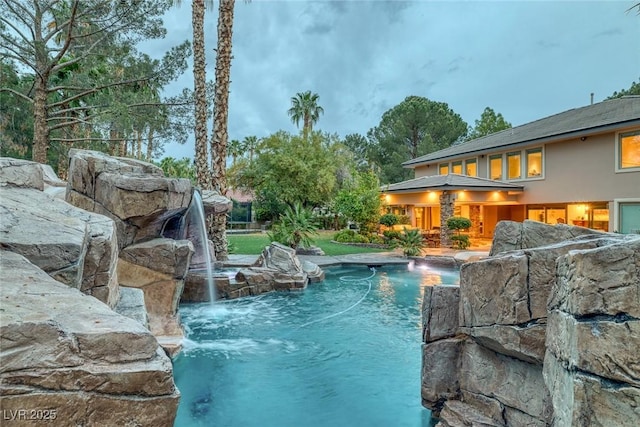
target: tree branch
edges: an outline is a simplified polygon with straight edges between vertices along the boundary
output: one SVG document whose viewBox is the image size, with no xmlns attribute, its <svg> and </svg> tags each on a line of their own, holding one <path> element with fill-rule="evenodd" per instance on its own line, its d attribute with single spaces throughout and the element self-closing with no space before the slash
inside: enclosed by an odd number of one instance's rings
<svg viewBox="0 0 640 427">
<path fill-rule="evenodd" d="M 3 88 L 0 88 L 0 92 L 8 92 L 13 94 L 21 98 L 26 101 L 31 102 L 29 103 L 33 104 L 33 99 L 13 89 L 5 87 L 1 87 Z"/>
</svg>

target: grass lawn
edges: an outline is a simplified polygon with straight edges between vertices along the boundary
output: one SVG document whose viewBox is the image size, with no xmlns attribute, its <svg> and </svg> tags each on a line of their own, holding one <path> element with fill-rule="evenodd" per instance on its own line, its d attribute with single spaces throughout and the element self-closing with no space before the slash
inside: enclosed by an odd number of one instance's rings
<svg viewBox="0 0 640 427">
<path fill-rule="evenodd" d="M 243 234 L 233 234 L 229 233 L 227 236 L 229 242 L 233 249 L 233 254 L 257 255 L 261 253 L 265 246 L 269 246 L 270 242 L 266 234 L 261 233 Z M 389 251 L 389 249 L 385 249 L 367 248 L 340 244 L 330 242 L 336 231 L 319 231 L 319 235 L 315 239 L 314 245 L 319 247 L 329 256 L 350 254 L 384 252 Z"/>
</svg>

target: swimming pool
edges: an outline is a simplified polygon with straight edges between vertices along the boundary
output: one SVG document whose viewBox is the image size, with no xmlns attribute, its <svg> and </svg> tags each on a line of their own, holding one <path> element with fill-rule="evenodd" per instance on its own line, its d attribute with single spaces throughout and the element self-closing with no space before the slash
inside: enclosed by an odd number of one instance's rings
<svg viewBox="0 0 640 427">
<path fill-rule="evenodd" d="M 217 303 L 213 307 L 207 303 L 181 305 L 180 312 L 187 335 L 183 352 L 174 360 L 174 375 L 182 396 L 175 425 L 181 427 L 199 426 L 260 427 L 425 427 L 431 424 L 430 412 L 421 406 L 420 389 L 421 349 L 421 305 L 424 285 L 458 284 L 458 272 L 424 268 L 384 267 L 372 272 L 365 266 L 326 268 L 326 279 L 300 292 L 281 292 Z"/>
</svg>

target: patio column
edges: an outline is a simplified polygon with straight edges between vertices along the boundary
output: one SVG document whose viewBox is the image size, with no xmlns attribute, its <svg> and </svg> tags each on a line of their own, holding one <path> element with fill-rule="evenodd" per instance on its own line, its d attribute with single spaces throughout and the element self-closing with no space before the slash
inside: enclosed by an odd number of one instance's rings
<svg viewBox="0 0 640 427">
<path fill-rule="evenodd" d="M 441 228 L 440 231 L 441 235 L 440 237 L 441 243 L 441 247 L 451 247 L 451 242 L 450 235 L 451 233 L 446 224 L 448 219 L 453 216 L 455 199 L 455 194 L 445 190 L 441 194 L 439 199 L 440 203 Z"/>
<path fill-rule="evenodd" d="M 480 205 L 471 205 L 469 208 L 469 214 L 472 225 L 470 229 L 470 233 L 472 237 L 478 237 L 480 234 Z"/>
</svg>

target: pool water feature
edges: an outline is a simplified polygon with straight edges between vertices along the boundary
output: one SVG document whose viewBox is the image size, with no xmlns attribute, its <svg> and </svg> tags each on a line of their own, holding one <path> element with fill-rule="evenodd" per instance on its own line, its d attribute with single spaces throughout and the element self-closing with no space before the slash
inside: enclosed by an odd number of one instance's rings
<svg viewBox="0 0 640 427">
<path fill-rule="evenodd" d="M 424 285 L 458 284 L 459 272 L 421 268 L 382 267 L 374 272 L 365 266 L 326 268 L 326 279 L 300 292 L 277 292 L 225 302 L 182 305 L 180 311 L 187 337 L 183 351 L 174 361 L 174 375 L 182 396 L 175 425 L 181 427 L 199 426 L 260 427 L 332 427 L 337 426 L 426 427 L 431 425 L 430 412 L 421 406 L 420 389 L 421 354 L 421 305 Z"/>
</svg>

